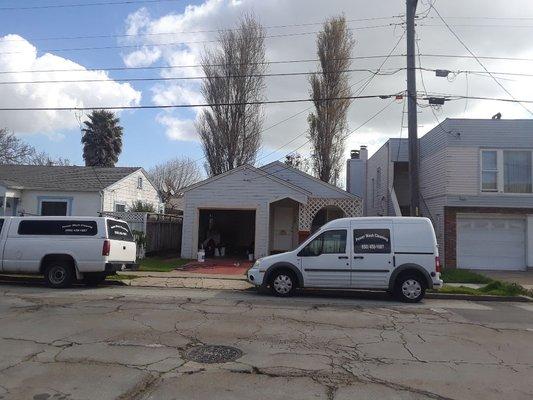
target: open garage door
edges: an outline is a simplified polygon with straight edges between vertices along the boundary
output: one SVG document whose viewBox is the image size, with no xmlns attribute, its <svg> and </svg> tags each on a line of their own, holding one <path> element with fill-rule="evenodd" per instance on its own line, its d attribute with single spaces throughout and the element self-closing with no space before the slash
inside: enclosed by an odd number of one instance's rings
<svg viewBox="0 0 533 400">
<path fill-rule="evenodd" d="M 526 268 L 526 252 L 525 248 L 526 228 L 526 220 L 522 217 L 476 216 L 465 216 L 457 215 L 457 266 L 461 268 L 495 270 L 522 270 Z"/>
<path fill-rule="evenodd" d="M 256 214 L 255 210 L 227 209 L 201 209 L 199 213 L 199 245 L 202 245 L 206 252 L 206 257 L 220 256 L 246 259 L 249 253 L 254 253 L 255 239 L 255 222 Z"/>
</svg>

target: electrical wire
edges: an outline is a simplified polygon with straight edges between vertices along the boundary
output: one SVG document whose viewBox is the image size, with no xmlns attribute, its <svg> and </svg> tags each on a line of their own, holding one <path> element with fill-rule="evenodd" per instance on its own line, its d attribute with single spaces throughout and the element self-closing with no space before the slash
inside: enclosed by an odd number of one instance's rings
<svg viewBox="0 0 533 400">
<path fill-rule="evenodd" d="M 510 91 L 492 74 L 490 72 L 481 61 L 475 54 L 466 44 L 461 38 L 448 24 L 445 19 L 444 19 L 436 8 L 434 4 L 430 4 L 431 8 L 434 10 L 437 15 L 446 26 L 449 31 L 478 63 L 487 73 L 504 92 L 512 99 L 516 101 L 516 99 Z M 533 115 L 533 111 L 532 111 L 523 104 L 517 101 L 521 106 L 525 110 L 530 114 Z"/>
</svg>

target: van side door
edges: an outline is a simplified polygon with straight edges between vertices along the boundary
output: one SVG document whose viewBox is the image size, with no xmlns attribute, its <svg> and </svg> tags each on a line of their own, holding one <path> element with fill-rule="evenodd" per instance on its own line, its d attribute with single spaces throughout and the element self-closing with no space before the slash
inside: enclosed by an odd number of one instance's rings
<svg viewBox="0 0 533 400">
<path fill-rule="evenodd" d="M 349 257 L 350 251 L 348 239 L 348 230 L 343 228 L 324 231 L 309 242 L 298 254 L 301 264 L 301 269 L 306 287 L 335 287 L 346 288 L 350 287 L 350 261 Z"/>
<path fill-rule="evenodd" d="M 373 222 L 369 223 L 354 221 L 351 226 L 351 237 L 353 249 L 352 260 L 351 286 L 355 288 L 384 288 L 388 287 L 389 278 L 393 268 L 393 259 L 392 244 L 393 240 L 392 229 L 392 224 L 388 222 Z"/>
</svg>

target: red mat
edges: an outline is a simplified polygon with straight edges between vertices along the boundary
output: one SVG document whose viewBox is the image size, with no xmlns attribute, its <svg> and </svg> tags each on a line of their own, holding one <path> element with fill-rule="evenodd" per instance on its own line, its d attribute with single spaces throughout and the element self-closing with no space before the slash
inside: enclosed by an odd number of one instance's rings
<svg viewBox="0 0 533 400">
<path fill-rule="evenodd" d="M 202 263 L 198 262 L 191 262 L 177 269 L 177 270 L 195 273 L 213 274 L 230 275 L 243 275 L 252 266 L 253 262 L 241 260 L 219 259 L 221 260 L 213 259 L 209 259 Z"/>
</svg>

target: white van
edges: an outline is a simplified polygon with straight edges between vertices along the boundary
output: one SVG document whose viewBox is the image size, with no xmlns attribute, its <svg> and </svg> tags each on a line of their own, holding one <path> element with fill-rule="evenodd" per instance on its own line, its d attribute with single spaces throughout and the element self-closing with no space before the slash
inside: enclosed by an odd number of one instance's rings
<svg viewBox="0 0 533 400">
<path fill-rule="evenodd" d="M 383 289 L 395 294 L 400 300 L 407 302 L 418 302 L 424 297 L 426 289 L 440 288 L 444 284 L 440 277 L 440 263 L 436 238 L 430 219 L 417 217 L 364 217 L 337 219 L 326 224 L 293 251 L 265 257 L 258 260 L 247 273 L 248 281 L 256 286 L 270 289 L 276 296 L 291 296 L 297 288 L 313 287 L 324 288 Z"/>
<path fill-rule="evenodd" d="M 89 285 L 96 285 L 115 272 L 133 266 L 136 260 L 136 244 L 127 222 L 105 217 L 63 217 L 0 217 L 0 273 L 15 274 L 42 274 L 49 286 L 56 288 L 69 287 L 76 278 Z"/>
</svg>

